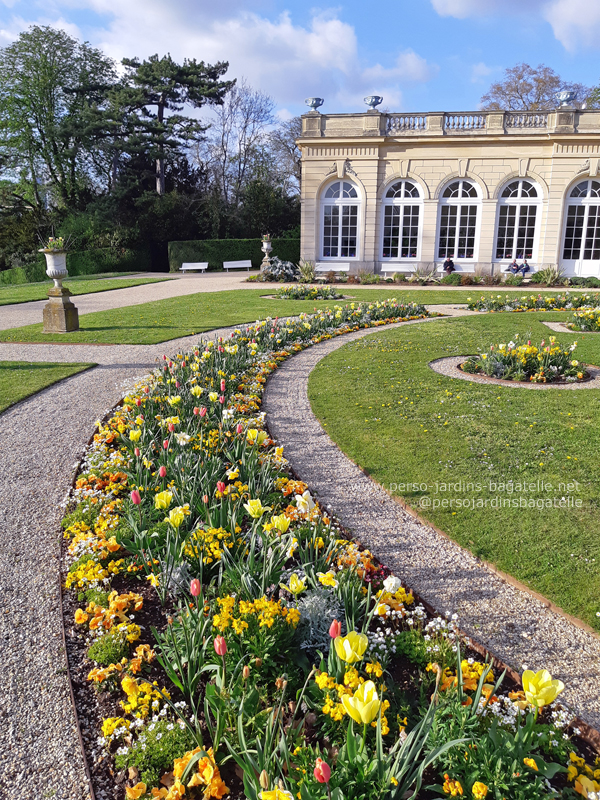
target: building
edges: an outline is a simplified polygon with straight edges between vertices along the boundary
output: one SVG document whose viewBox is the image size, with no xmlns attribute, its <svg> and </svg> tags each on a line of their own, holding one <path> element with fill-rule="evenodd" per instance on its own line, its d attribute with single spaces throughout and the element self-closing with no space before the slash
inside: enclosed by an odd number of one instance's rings
<svg viewBox="0 0 600 800">
<path fill-rule="evenodd" d="M 304 115 L 300 147 L 302 151 L 302 258 L 353 272 L 413 272 L 418 265 L 440 264 L 450 255 L 458 271 L 498 274 L 514 259 L 527 259 L 535 269 L 558 264 L 570 275 L 600 276 L 600 111 L 563 108 L 544 113 L 482 112 L 454 113 L 392 114 L 371 110 L 358 114 L 321 114 L 315 110 Z"/>
</svg>

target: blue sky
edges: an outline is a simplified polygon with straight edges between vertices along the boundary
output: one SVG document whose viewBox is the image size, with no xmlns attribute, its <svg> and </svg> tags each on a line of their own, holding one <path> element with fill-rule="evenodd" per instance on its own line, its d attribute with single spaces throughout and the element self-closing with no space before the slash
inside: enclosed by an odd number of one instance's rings
<svg viewBox="0 0 600 800">
<path fill-rule="evenodd" d="M 474 110 L 491 82 L 502 77 L 504 69 L 522 61 L 535 65 L 545 63 L 567 80 L 592 85 L 600 84 L 600 0 L 381 0 L 369 4 L 363 0 L 350 0 L 338 5 L 311 6 L 296 0 L 63 0 L 0 0 L 0 44 L 7 44 L 31 24 L 56 25 L 100 48 L 116 59 L 170 53 L 177 61 L 187 57 L 209 62 L 230 61 L 229 77 L 245 77 L 250 85 L 273 96 L 281 117 L 304 112 L 304 98 L 316 95 L 325 98 L 324 112 L 363 111 L 363 96 L 375 93 L 384 96 L 383 107 L 392 111 Z"/>
</svg>

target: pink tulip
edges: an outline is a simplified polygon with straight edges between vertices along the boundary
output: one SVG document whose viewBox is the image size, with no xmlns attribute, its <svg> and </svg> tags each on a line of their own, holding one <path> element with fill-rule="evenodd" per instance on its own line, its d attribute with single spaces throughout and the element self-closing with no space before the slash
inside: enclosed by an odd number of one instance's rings
<svg viewBox="0 0 600 800">
<path fill-rule="evenodd" d="M 221 392 L 224 392 L 226 387 L 226 381 L 223 379 L 222 378 L 220 384 Z"/>
<path fill-rule="evenodd" d="M 222 656 L 226 655 L 227 650 L 227 646 L 226 641 L 221 635 L 215 637 L 214 642 L 214 648 L 217 655 Z"/>
<path fill-rule="evenodd" d="M 199 407 L 194 407 L 193 410 L 193 414 L 197 416 L 200 412 L 200 411 Z"/>
<path fill-rule="evenodd" d="M 169 444 L 168 440 L 164 440 L 163 443 L 163 448 L 166 450 L 168 450 Z"/>
<path fill-rule="evenodd" d="M 206 415 L 207 411 L 206 407 L 201 407 L 200 410 L 200 416 L 203 417 Z"/>
<path fill-rule="evenodd" d="M 190 585 L 190 591 L 193 597 L 197 597 L 201 594 L 202 588 L 200 581 L 197 579 L 192 579 Z"/>
<path fill-rule="evenodd" d="M 174 431 L 175 427 L 173 423 L 169 423 L 168 425 L 168 429 L 171 434 Z"/>
<path fill-rule="evenodd" d="M 341 623 L 337 620 L 333 620 L 330 626 L 329 630 L 329 634 L 332 639 L 334 639 L 341 635 Z"/>
<path fill-rule="evenodd" d="M 220 404 L 224 404 L 225 400 L 225 398 L 222 394 L 220 397 L 219 395 L 219 402 Z"/>
<path fill-rule="evenodd" d="M 149 390 L 150 391 L 148 386 L 145 386 L 143 389 L 143 390 L 145 394 L 149 394 Z"/>
<path fill-rule="evenodd" d="M 176 381 L 175 385 L 177 389 L 178 388 L 179 388 L 181 384 L 180 385 L 179 381 Z"/>
<path fill-rule="evenodd" d="M 217 491 L 222 493 L 224 492 L 226 488 L 226 484 L 224 482 L 220 481 L 218 481 L 216 487 Z"/>
<path fill-rule="evenodd" d="M 130 495 L 131 501 L 136 505 L 140 505 L 141 503 L 141 496 L 138 490 L 133 490 Z"/>
<path fill-rule="evenodd" d="M 135 447 L 134 449 L 134 453 L 136 457 L 139 457 L 140 455 L 140 451 L 138 447 Z"/>
<path fill-rule="evenodd" d="M 203 502 L 208 505 L 209 499 L 208 495 L 204 495 L 203 498 Z"/>
<path fill-rule="evenodd" d="M 140 407 L 142 404 L 142 402 L 140 398 L 136 398 L 135 401 L 136 406 Z"/>
<path fill-rule="evenodd" d="M 238 435 L 242 433 L 243 431 L 243 425 L 240 423 L 239 422 L 236 428 L 236 432 Z"/>
<path fill-rule="evenodd" d="M 161 465 L 159 469 L 159 475 L 161 478 L 165 478 L 167 474 L 167 471 L 165 466 L 163 465 Z"/>
<path fill-rule="evenodd" d="M 317 758 L 316 763 L 314 770 L 314 775 L 319 783 L 328 783 L 330 779 L 331 775 L 331 768 L 326 762 L 319 758 Z"/>
<path fill-rule="evenodd" d="M 224 349 L 220 344 L 218 348 L 219 353 L 223 353 L 224 351 Z"/>
</svg>

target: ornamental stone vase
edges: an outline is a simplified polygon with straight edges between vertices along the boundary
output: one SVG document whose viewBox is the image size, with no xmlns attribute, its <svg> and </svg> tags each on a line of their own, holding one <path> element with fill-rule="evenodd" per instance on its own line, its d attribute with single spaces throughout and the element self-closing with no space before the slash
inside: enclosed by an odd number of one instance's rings
<svg viewBox="0 0 600 800">
<path fill-rule="evenodd" d="M 47 263 L 46 273 L 55 283 L 48 291 L 49 299 L 43 310 L 43 333 L 62 333 L 79 330 L 78 310 L 70 299 L 72 295 L 68 288 L 62 286 L 62 280 L 68 276 L 66 265 L 66 251 L 42 249 Z"/>
</svg>

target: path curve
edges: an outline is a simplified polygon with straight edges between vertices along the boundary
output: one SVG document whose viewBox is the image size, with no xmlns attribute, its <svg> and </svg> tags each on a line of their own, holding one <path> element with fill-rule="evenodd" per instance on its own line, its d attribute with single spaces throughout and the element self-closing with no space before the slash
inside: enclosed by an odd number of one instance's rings
<svg viewBox="0 0 600 800">
<path fill-rule="evenodd" d="M 270 434 L 284 449 L 285 455 L 297 475 L 361 542 L 410 587 L 441 612 L 458 613 L 461 629 L 518 672 L 525 667 L 536 670 L 545 668 L 565 682 L 564 699 L 585 722 L 600 729 L 600 638 L 548 607 L 548 602 L 510 584 L 470 553 L 430 526 L 415 519 L 347 457 L 329 437 L 312 412 L 307 392 L 309 375 L 321 359 L 350 342 L 368 336 L 377 336 L 377 331 L 369 329 L 323 342 L 289 358 L 268 380 L 263 405 Z M 427 320 L 401 325 L 427 324 Z"/>
</svg>

